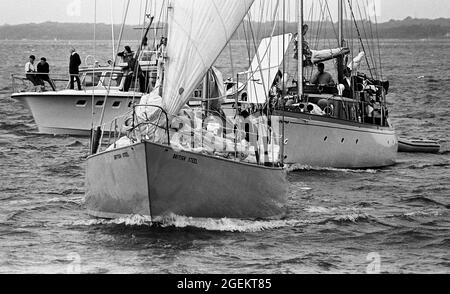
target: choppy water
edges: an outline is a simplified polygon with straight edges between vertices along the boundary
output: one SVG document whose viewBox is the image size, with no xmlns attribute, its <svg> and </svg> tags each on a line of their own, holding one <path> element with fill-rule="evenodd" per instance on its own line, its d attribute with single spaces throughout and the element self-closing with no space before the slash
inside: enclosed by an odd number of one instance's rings
<svg viewBox="0 0 450 294">
<path fill-rule="evenodd" d="M 384 71 L 393 84 L 390 100 L 391 116 L 401 136 L 437 139 L 443 144 L 442 155 L 401 154 L 397 165 L 388 169 L 355 171 L 328 169 L 319 170 L 307 169 L 290 174 L 289 214 L 285 220 L 255 222 L 231 220 L 192 219 L 175 216 L 165 219 L 162 226 L 154 227 L 145 219 L 136 216 L 112 221 L 101 221 L 90 218 L 84 210 L 84 170 L 88 144 L 87 139 L 35 135 L 36 129 L 29 111 L 9 99 L 11 88 L 9 78 L 11 72 L 20 72 L 29 53 L 46 56 L 57 71 L 65 71 L 68 42 L 1 42 L 0 49 L 1 70 L 0 75 L 0 273 L 62 273 L 80 270 L 84 273 L 334 273 L 365 273 L 367 269 L 375 268 L 379 259 L 382 272 L 399 273 L 450 273 L 450 142 L 450 95 L 450 40 L 432 41 L 383 41 Z M 85 56 L 93 52 L 90 42 L 76 43 L 79 53 Z M 97 48 L 110 48 L 105 42 Z M 102 60 L 109 58 L 105 52 Z"/>
</svg>

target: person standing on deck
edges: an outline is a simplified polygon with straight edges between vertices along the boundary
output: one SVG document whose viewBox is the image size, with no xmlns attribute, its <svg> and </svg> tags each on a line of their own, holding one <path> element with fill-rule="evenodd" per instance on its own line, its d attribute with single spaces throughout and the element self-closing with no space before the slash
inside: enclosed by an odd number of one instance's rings
<svg viewBox="0 0 450 294">
<path fill-rule="evenodd" d="M 81 86 L 81 82 L 79 76 L 79 67 L 81 64 L 81 60 L 79 54 L 77 53 L 76 52 L 75 48 L 71 48 L 70 53 L 71 54 L 70 59 L 69 67 L 70 81 L 70 89 L 74 89 L 74 80 L 76 79 L 78 86 L 78 90 L 82 90 Z"/>
<path fill-rule="evenodd" d="M 335 83 L 330 73 L 326 72 L 325 71 L 325 66 L 323 63 L 319 63 L 318 66 L 318 72 L 311 81 L 311 84 L 316 85 L 334 86 L 336 84 Z"/>
<path fill-rule="evenodd" d="M 39 73 L 39 77 L 44 85 L 44 81 L 48 82 L 51 87 L 53 91 L 56 91 L 56 88 L 54 83 L 53 80 L 51 80 L 48 74 L 50 71 L 50 67 L 45 57 L 42 57 L 40 63 L 37 64 L 37 72 Z"/>
</svg>

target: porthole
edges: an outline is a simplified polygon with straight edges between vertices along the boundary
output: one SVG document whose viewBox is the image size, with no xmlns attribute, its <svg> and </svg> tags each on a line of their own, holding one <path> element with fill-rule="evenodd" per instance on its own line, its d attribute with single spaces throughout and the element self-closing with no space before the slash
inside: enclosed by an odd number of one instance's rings
<svg viewBox="0 0 450 294">
<path fill-rule="evenodd" d="M 102 107 L 104 105 L 104 101 L 102 100 L 98 101 L 96 103 L 97 108 L 98 107 Z"/>
<path fill-rule="evenodd" d="M 87 101 L 85 100 L 79 100 L 78 102 L 77 100 L 76 106 L 79 107 L 86 107 L 87 103 Z"/>
<path fill-rule="evenodd" d="M 121 102 L 119 101 L 115 101 L 112 106 L 114 108 L 120 108 Z"/>
</svg>

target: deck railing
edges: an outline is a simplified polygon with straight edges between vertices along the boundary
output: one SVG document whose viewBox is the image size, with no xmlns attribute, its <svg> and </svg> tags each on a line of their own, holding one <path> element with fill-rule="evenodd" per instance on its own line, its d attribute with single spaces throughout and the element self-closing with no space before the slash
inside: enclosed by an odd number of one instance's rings
<svg viewBox="0 0 450 294">
<path fill-rule="evenodd" d="M 200 121 L 200 127 L 192 118 L 185 116 L 177 117 L 169 122 L 169 116 L 162 107 L 153 105 L 135 105 L 132 112 L 117 118 L 102 127 L 102 137 L 99 141 L 105 143 L 96 150 L 101 153 L 107 149 L 120 147 L 117 142 L 126 136 L 130 142 L 141 142 L 146 140 L 165 145 L 172 148 L 195 152 L 207 153 L 211 155 L 243 162 L 269 166 L 281 166 L 281 146 L 283 138 L 274 124 L 279 118 L 272 118 L 272 124 L 261 122 L 258 118 L 230 121 L 219 113 L 208 112 L 209 117 L 201 116 Z M 206 129 L 206 125 L 211 115 L 215 115 L 216 121 L 212 121 L 213 125 L 218 121 L 220 126 L 216 133 Z M 136 111 L 141 108 L 154 109 L 149 117 Z M 176 129 L 172 129 L 177 118 L 183 127 Z M 180 136 L 184 138 L 182 148 L 179 141 Z M 261 128 L 266 128 L 265 135 L 261 135 Z M 190 119 L 190 124 L 186 129 L 187 124 L 186 119 Z M 108 136 L 107 140 L 103 140 L 103 135 Z M 224 119 L 228 123 L 220 124 Z"/>
<path fill-rule="evenodd" d="M 38 73 L 31 73 L 33 81 L 25 74 L 11 74 L 11 77 L 13 93 L 32 92 L 54 91 L 50 83 L 53 83 L 55 90 L 63 90 L 68 88 L 70 83 L 70 74 L 64 74 Z M 77 87 L 76 82 L 75 83 L 75 87 Z M 78 76 L 77 74 L 72 76 Z"/>
</svg>

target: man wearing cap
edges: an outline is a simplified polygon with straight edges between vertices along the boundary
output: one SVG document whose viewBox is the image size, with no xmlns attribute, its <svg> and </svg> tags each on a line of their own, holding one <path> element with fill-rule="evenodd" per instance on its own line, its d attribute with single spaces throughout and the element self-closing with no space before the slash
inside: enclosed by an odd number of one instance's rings
<svg viewBox="0 0 450 294">
<path fill-rule="evenodd" d="M 44 81 L 48 82 L 51 87 L 52 87 L 53 91 L 56 91 L 56 88 L 53 81 L 50 78 L 48 74 L 50 72 L 50 68 L 45 57 L 42 57 L 40 63 L 37 64 L 37 72 L 39 73 L 39 77 L 44 83 Z"/>
<path fill-rule="evenodd" d="M 81 86 L 81 82 L 79 76 L 79 66 L 81 65 L 81 61 L 80 56 L 76 52 L 75 48 L 71 48 L 70 53 L 71 54 L 70 59 L 69 67 L 70 81 L 70 89 L 74 89 L 74 80 L 76 80 L 78 85 L 78 90 L 82 90 Z"/>
</svg>

